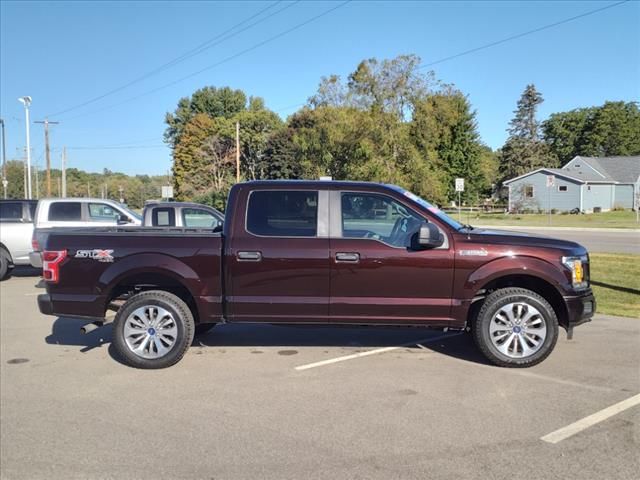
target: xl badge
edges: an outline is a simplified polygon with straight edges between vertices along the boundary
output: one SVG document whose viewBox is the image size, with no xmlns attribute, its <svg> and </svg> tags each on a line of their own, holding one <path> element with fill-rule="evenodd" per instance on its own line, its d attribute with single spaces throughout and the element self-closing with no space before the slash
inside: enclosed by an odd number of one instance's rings
<svg viewBox="0 0 640 480">
<path fill-rule="evenodd" d="M 96 249 L 92 250 L 78 250 L 75 255 L 75 258 L 90 258 L 96 260 L 100 262 L 113 262 L 114 258 L 112 254 L 114 250 L 109 250 Z"/>
</svg>

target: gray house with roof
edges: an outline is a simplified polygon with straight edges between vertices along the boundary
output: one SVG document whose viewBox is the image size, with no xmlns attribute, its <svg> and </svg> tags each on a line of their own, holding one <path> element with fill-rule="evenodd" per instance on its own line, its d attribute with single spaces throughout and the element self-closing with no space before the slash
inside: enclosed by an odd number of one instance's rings
<svg viewBox="0 0 640 480">
<path fill-rule="evenodd" d="M 577 156 L 560 169 L 550 168 L 541 168 L 504 182 L 509 191 L 509 211 L 549 211 L 550 209 L 558 211 L 570 211 L 576 209 L 585 213 L 613 210 L 615 208 L 633 209 L 638 208 L 640 200 L 640 156 L 616 157 L 587 157 Z"/>
</svg>

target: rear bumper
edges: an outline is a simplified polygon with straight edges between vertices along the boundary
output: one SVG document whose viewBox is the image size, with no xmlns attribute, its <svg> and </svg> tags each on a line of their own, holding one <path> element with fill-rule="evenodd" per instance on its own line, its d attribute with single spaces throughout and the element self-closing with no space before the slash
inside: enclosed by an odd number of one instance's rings
<svg viewBox="0 0 640 480">
<path fill-rule="evenodd" d="M 53 315 L 53 305 L 51 301 L 51 298 L 49 294 L 41 294 L 37 296 L 38 305 L 39 309 L 42 314 L 49 315 Z"/>
<path fill-rule="evenodd" d="M 41 253 L 39 252 L 33 252 L 29 253 L 29 262 L 33 268 L 42 268 L 42 262 Z"/>
<path fill-rule="evenodd" d="M 566 305 L 568 317 L 567 316 L 568 327 L 574 327 L 590 321 L 596 312 L 596 300 L 590 288 L 589 290 L 582 294 L 577 296 L 567 296 L 563 297 Z"/>
<path fill-rule="evenodd" d="M 63 316 L 75 318 L 79 318 L 104 319 L 105 311 L 104 304 L 105 298 L 92 295 L 76 295 L 54 294 L 46 293 L 38 295 L 37 299 L 39 309 L 42 314 L 49 315 Z"/>
</svg>

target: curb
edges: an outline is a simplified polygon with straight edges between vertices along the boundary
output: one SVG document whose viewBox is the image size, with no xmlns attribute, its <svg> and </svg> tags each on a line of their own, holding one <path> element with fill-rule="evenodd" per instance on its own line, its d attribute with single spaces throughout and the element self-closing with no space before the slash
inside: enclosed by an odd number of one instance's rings
<svg viewBox="0 0 640 480">
<path fill-rule="evenodd" d="M 640 229 L 612 228 L 607 228 L 589 227 L 585 228 L 579 227 L 569 227 L 537 226 L 527 226 L 505 225 L 472 225 L 477 228 L 494 229 L 526 230 L 546 230 L 588 232 L 612 232 L 630 234 L 640 234 Z"/>
</svg>

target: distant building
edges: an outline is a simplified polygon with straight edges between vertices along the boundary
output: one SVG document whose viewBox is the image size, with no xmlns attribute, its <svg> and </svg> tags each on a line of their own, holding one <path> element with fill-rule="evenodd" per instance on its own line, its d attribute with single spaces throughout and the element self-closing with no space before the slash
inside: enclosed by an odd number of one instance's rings
<svg viewBox="0 0 640 480">
<path fill-rule="evenodd" d="M 570 211 L 576 209 L 585 213 L 613 210 L 615 208 L 633 209 L 638 208 L 640 189 L 640 156 L 616 157 L 585 157 L 577 156 L 560 169 L 541 168 L 504 182 L 509 190 L 509 211 L 548 211 L 552 209 L 559 211 Z M 551 175 L 555 176 L 552 187 L 546 187 Z"/>
</svg>

